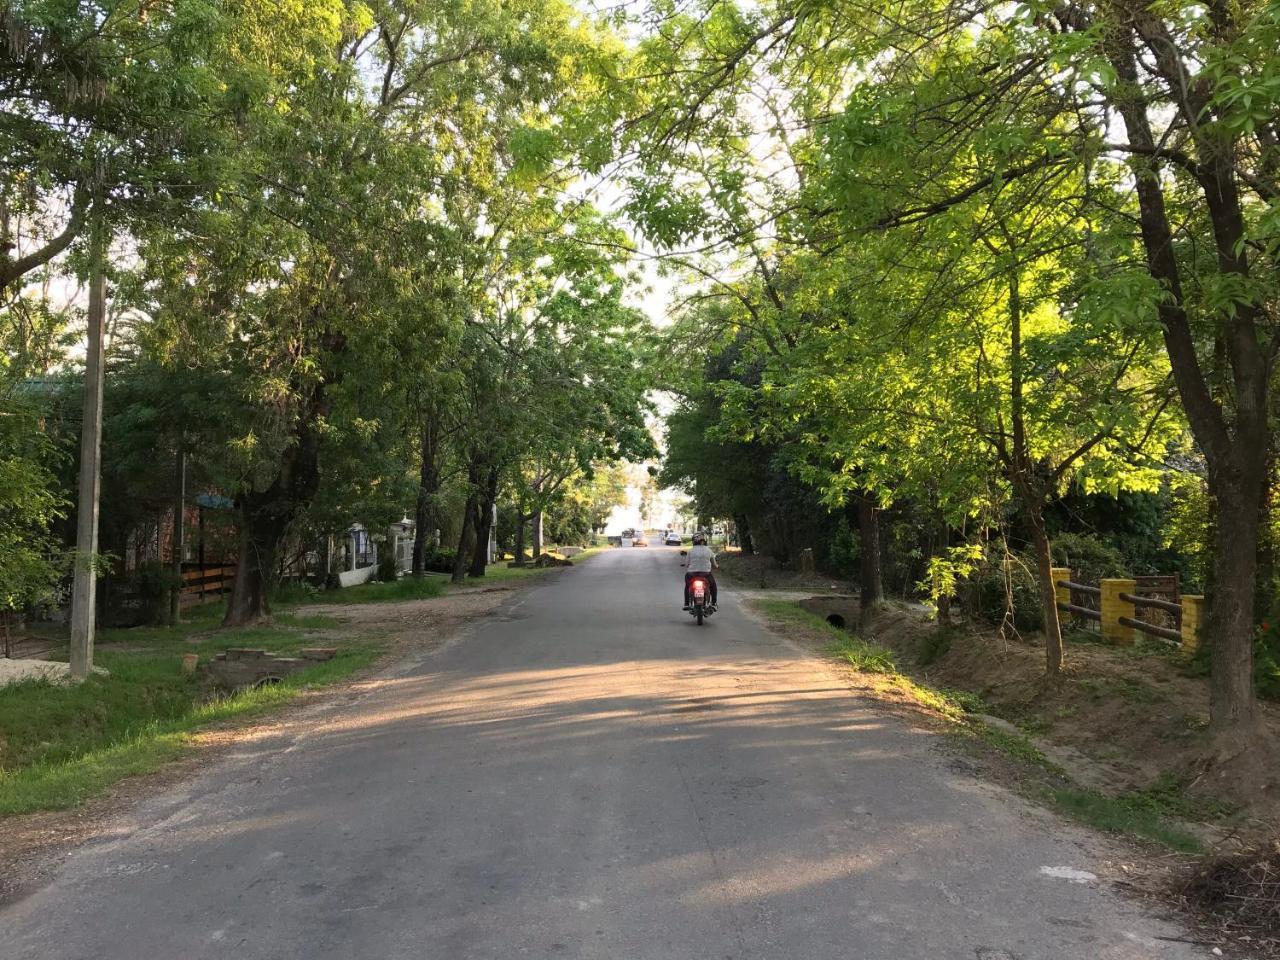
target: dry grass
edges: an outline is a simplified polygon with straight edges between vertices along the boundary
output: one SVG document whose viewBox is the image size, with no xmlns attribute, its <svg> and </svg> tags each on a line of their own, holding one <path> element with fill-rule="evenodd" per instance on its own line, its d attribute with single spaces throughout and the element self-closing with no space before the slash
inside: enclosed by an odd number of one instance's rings
<svg viewBox="0 0 1280 960">
<path fill-rule="evenodd" d="M 1260 951 L 1280 949 L 1280 841 L 1275 841 L 1269 851 L 1236 854 L 1212 859 L 1196 867 L 1182 884 L 1180 892 L 1190 906 L 1211 918 L 1230 939 L 1254 943 Z"/>
</svg>

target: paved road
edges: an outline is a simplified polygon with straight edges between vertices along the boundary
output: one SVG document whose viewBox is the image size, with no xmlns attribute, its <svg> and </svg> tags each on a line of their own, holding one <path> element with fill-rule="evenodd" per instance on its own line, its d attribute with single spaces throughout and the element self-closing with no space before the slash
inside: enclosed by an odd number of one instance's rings
<svg viewBox="0 0 1280 960">
<path fill-rule="evenodd" d="M 1015 799 L 955 771 L 938 745 L 850 695 L 829 668 L 770 636 L 726 595 L 722 613 L 701 629 L 677 609 L 681 573 L 674 549 L 612 551 L 540 585 L 460 642 L 410 665 L 366 695 L 323 711 L 304 732 L 254 744 L 184 786 L 142 805 L 132 826 L 71 856 L 46 888 L 0 913 L 0 958 L 103 960 L 266 960 L 927 960 L 1052 960 L 1203 956 L 1096 883 L 1077 883 L 1047 875 L 1043 868 L 1094 869 L 1082 837 Z"/>
</svg>

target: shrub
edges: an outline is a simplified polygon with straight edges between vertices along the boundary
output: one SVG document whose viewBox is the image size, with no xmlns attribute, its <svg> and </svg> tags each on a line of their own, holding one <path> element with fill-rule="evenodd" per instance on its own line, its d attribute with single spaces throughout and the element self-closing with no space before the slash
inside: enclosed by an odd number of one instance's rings
<svg viewBox="0 0 1280 960">
<path fill-rule="evenodd" d="M 182 587 L 182 578 L 168 566 L 157 561 L 147 561 L 121 575 L 110 578 L 104 590 L 105 623 L 118 626 L 162 623 L 167 621 L 171 591 Z"/>
<path fill-rule="evenodd" d="M 320 589 L 315 585 L 305 580 L 299 579 L 292 579 L 281 582 L 273 592 L 271 599 L 273 603 L 282 605 L 301 604 L 315 601 L 319 597 Z"/>
<path fill-rule="evenodd" d="M 383 582 L 393 582 L 397 580 L 399 576 L 399 566 L 396 557 L 390 553 L 380 555 L 376 573 L 376 579 Z"/>
<path fill-rule="evenodd" d="M 1254 655 L 1254 672 L 1255 686 L 1259 696 L 1274 700 L 1280 700 L 1280 623 L 1269 621 L 1263 621 L 1256 639 Z"/>
<path fill-rule="evenodd" d="M 834 575 L 846 578 L 852 577 L 858 569 L 859 555 L 859 543 L 845 518 L 841 517 L 835 524 L 835 530 L 827 550 L 826 571 Z"/>
<path fill-rule="evenodd" d="M 985 558 L 958 592 L 963 606 L 968 616 L 994 623 L 1003 623 L 1011 594 L 1013 610 L 1012 626 L 1020 632 L 1033 632 L 1043 628 L 1043 620 L 1033 558 L 1015 553 L 1006 566 L 1003 550 L 993 545 L 988 550 Z"/>
<path fill-rule="evenodd" d="M 455 561 L 456 551 L 435 549 L 427 552 L 424 557 L 424 570 L 428 572 L 451 573 Z"/>
<path fill-rule="evenodd" d="M 1129 576 L 1128 563 L 1119 550 L 1095 535 L 1076 533 L 1062 533 L 1054 539 L 1051 546 L 1055 566 L 1070 567 L 1074 579 L 1078 582 L 1095 584 L 1102 579 Z"/>
</svg>

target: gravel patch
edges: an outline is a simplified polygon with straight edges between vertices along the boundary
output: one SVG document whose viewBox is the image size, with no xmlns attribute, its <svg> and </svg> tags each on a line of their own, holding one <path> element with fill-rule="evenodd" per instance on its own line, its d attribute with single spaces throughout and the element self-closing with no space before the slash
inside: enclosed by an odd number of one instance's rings
<svg viewBox="0 0 1280 960">
<path fill-rule="evenodd" d="M 69 663 L 32 659 L 10 659 L 0 658 L 0 687 L 28 680 L 47 680 L 53 683 L 71 683 Z M 93 667 L 93 673 L 104 675 L 108 672 L 100 667 Z"/>
</svg>

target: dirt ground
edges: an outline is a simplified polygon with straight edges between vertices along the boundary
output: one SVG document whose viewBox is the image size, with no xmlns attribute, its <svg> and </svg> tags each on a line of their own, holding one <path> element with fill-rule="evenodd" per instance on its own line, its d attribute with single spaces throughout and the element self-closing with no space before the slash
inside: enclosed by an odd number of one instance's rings
<svg viewBox="0 0 1280 960">
<path fill-rule="evenodd" d="M 1002 639 L 993 629 L 965 624 L 941 628 L 918 611 L 887 603 L 874 617 L 863 638 L 894 650 L 900 667 L 934 687 L 959 689 L 980 695 L 992 715 L 1014 723 L 1077 781 L 1113 793 L 1175 786 L 1221 817 L 1224 828 L 1218 842 L 1276 836 L 1280 818 L 1280 767 L 1271 748 L 1280 743 L 1280 708 L 1265 701 L 1261 706 L 1268 743 L 1223 768 L 1206 760 L 1213 750 L 1209 735 L 1209 686 L 1180 653 L 1153 645 L 1115 647 L 1079 630 L 1067 636 L 1067 668 L 1056 683 L 1046 678 L 1040 638 Z M 857 602 L 816 597 L 801 604 L 824 619 L 831 613 L 857 624 Z M 1240 761 L 1257 768 L 1247 777 L 1238 776 Z"/>
<path fill-rule="evenodd" d="M 271 716 L 208 728 L 195 736 L 192 747 L 184 757 L 153 773 L 120 781 L 107 794 L 77 808 L 4 818 L 0 833 L 0 902 L 13 898 L 54 866 L 66 850 L 114 832 L 113 820 L 139 800 L 187 778 L 193 771 L 216 761 L 239 745 L 299 729 L 311 722 L 316 706 L 358 696 L 382 683 L 388 665 L 415 653 L 431 651 L 453 640 L 464 626 L 490 615 L 512 598 L 521 581 L 458 590 L 435 598 L 388 603 L 313 605 L 295 608 L 292 613 L 330 616 L 342 625 L 313 631 L 316 641 L 341 641 L 354 633 L 379 636 L 385 651 L 374 665 L 337 684 L 306 693 Z"/>
<path fill-rule="evenodd" d="M 386 649 L 383 660 L 392 659 L 411 651 L 430 651 L 450 639 L 459 627 L 487 615 L 511 597 L 521 585 L 521 581 L 507 581 L 491 585 L 463 588 L 434 598 L 384 603 L 346 604 L 316 604 L 297 607 L 292 611 L 300 615 L 321 615 L 341 621 L 342 627 L 316 633 L 317 637 L 341 633 L 350 628 L 376 632 L 386 637 Z"/>
<path fill-rule="evenodd" d="M 737 583 L 752 590 L 787 591 L 806 591 L 840 593 L 846 592 L 852 587 L 849 582 L 815 572 L 777 568 L 776 561 L 757 555 L 746 555 L 735 550 L 719 553 L 718 560 L 725 573 Z"/>
<path fill-rule="evenodd" d="M 1018 725 L 1046 755 L 1084 785 L 1114 793 L 1174 786 L 1214 812 L 1220 824 L 1214 846 L 1266 843 L 1280 834 L 1280 704 L 1261 704 L 1264 736 L 1224 759 L 1209 737 L 1209 687 L 1207 678 L 1175 650 L 1151 641 L 1124 648 L 1103 643 L 1096 633 L 1070 628 L 1066 637 L 1067 671 L 1057 683 L 1046 679 L 1040 637 L 1002 638 L 988 625 L 954 625 L 943 631 L 919 607 L 891 602 L 878 611 L 864 638 L 892 649 L 901 668 L 932 686 L 965 690 L 981 697 L 991 714 Z M 813 590 L 802 606 L 839 626 L 856 627 L 860 612 L 857 600 L 846 595 L 850 585 L 817 574 L 779 569 L 767 558 L 730 553 L 722 557 L 725 573 L 748 592 Z"/>
<path fill-rule="evenodd" d="M 1016 723 L 1063 773 L 1044 771 L 972 737 L 956 736 L 955 768 L 1024 793 L 1079 784 L 1113 794 L 1159 786 L 1161 775 L 1182 777 L 1204 800 L 1224 795 L 1202 764 L 1208 704 L 1206 680 L 1180 674 L 1177 661 L 1159 651 L 1117 652 L 1098 645 L 1071 645 L 1068 675 L 1056 687 L 1042 682 L 1043 654 L 1039 647 L 1015 642 L 1004 644 L 989 631 L 952 629 L 951 647 L 925 668 L 917 662 L 937 628 L 917 610 L 889 604 L 879 611 L 863 638 L 893 650 L 900 670 L 932 687 L 978 693 L 994 716 Z M 1194 932 L 1198 942 L 1236 960 L 1280 960 L 1280 925 L 1259 930 L 1259 917 L 1280 916 L 1280 855 L 1274 793 L 1225 815 L 1212 826 L 1187 824 L 1214 848 L 1205 858 L 1178 854 L 1115 837 L 1108 841 L 1104 873 L 1107 880 L 1130 895 L 1180 917 Z M 940 734 L 957 733 L 957 725 L 921 701 L 909 685 L 849 667 L 845 671 L 852 694 L 874 699 L 879 707 Z M 820 655 L 833 637 L 828 630 L 764 614 L 772 630 Z M 798 601 L 800 606 L 825 620 L 833 613 L 849 625 L 858 624 L 860 611 L 856 597 L 820 595 Z M 1248 919 L 1232 916 L 1231 905 L 1252 897 L 1263 904 L 1247 904 Z M 1276 709 L 1267 705 L 1267 721 L 1275 731 Z"/>
</svg>

